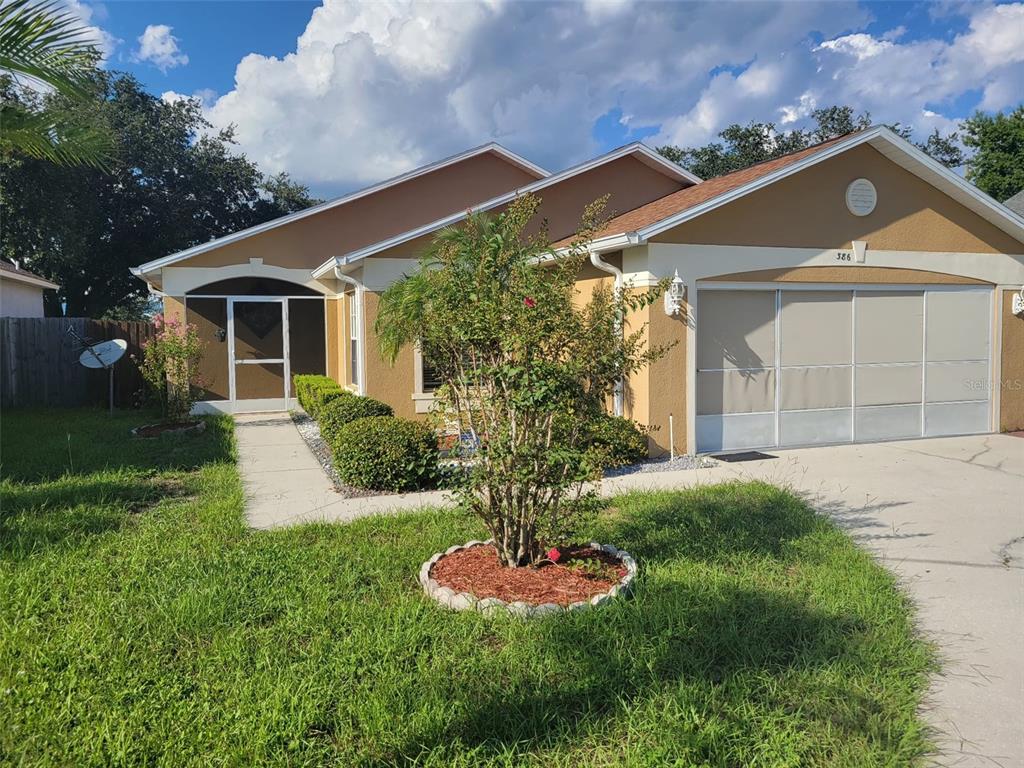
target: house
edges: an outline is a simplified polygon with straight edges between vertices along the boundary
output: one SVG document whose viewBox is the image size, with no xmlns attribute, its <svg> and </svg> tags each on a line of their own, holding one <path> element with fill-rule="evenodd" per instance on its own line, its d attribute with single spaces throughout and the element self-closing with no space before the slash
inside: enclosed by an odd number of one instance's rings
<svg viewBox="0 0 1024 768">
<path fill-rule="evenodd" d="M 35 274 L 22 269 L 11 263 L 0 260 L 0 317 L 44 317 L 44 290 L 57 290 L 60 286 Z"/>
<path fill-rule="evenodd" d="M 591 260 L 577 283 L 583 295 L 599 281 L 638 290 L 677 274 L 676 299 L 651 306 L 630 322 L 647 324 L 651 343 L 677 342 L 668 355 L 627 381 L 616 409 L 640 423 L 655 426 L 651 451 L 708 452 L 993 432 L 1024 426 L 1024 318 L 1014 315 L 1012 296 L 1024 283 L 1024 218 L 999 204 L 882 126 L 851 134 L 705 182 L 639 144 L 631 144 L 553 175 L 492 143 L 328 203 L 149 262 L 132 271 L 164 295 L 165 310 L 194 322 L 208 343 L 203 365 L 204 408 L 230 411 L 276 409 L 288 406 L 290 373 L 325 372 L 350 389 L 387 401 L 399 415 L 414 417 L 431 409 L 433 381 L 416 350 L 406 350 L 393 367 L 382 360 L 372 331 L 380 293 L 415 266 L 415 259 L 438 230 L 462 221 L 468 209 L 498 211 L 518 194 L 535 193 L 556 248 L 567 244 L 585 204 L 607 193 L 614 215 L 591 245 Z"/>
<path fill-rule="evenodd" d="M 1024 190 L 1020 191 L 1003 202 L 1004 206 L 1008 208 L 1019 215 L 1024 216 Z"/>
</svg>

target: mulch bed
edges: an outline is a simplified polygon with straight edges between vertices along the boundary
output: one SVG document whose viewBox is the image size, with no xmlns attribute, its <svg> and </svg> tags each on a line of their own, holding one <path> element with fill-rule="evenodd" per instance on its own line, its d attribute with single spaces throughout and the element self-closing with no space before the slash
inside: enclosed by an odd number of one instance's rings
<svg viewBox="0 0 1024 768">
<path fill-rule="evenodd" d="M 545 562 L 535 567 L 509 568 L 501 564 L 492 545 L 484 544 L 454 552 L 441 558 L 431 569 L 430 575 L 439 585 L 448 587 L 457 593 L 468 592 L 480 599 L 494 597 L 509 603 L 519 601 L 535 605 L 550 603 L 567 606 L 606 592 L 627 574 L 627 569 L 617 557 L 584 546 L 560 548 L 561 556 L 558 563 Z"/>
<path fill-rule="evenodd" d="M 195 432 L 202 431 L 205 427 L 205 422 L 201 421 L 189 421 L 185 422 L 162 423 L 145 425 L 138 427 L 132 430 L 132 434 L 136 437 L 145 438 L 154 438 L 169 433 L 174 433 Z"/>
</svg>

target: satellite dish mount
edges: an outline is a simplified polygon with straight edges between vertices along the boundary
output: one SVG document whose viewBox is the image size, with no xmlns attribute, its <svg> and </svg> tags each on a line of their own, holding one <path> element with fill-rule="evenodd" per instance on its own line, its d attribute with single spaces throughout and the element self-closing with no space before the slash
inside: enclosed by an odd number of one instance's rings
<svg viewBox="0 0 1024 768">
<path fill-rule="evenodd" d="M 127 349 L 127 342 L 121 339 L 116 339 L 94 343 L 78 334 L 73 326 L 69 326 L 67 333 L 82 350 L 78 361 L 83 367 L 91 369 L 105 369 L 108 373 L 108 398 L 109 410 L 112 416 L 114 409 L 114 365 L 125 353 Z"/>
</svg>

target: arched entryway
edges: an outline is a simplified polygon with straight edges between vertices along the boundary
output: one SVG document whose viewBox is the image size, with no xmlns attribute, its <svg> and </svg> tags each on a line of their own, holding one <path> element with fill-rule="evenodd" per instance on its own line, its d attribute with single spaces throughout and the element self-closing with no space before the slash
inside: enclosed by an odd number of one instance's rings
<svg viewBox="0 0 1024 768">
<path fill-rule="evenodd" d="M 204 352 L 197 378 L 201 390 L 201 409 L 231 412 L 288 410 L 292 404 L 291 377 L 296 374 L 326 373 L 326 337 L 324 296 L 308 287 L 280 280 L 260 277 L 241 277 L 210 283 L 188 292 L 184 298 L 187 321 L 195 325 L 204 344 Z"/>
</svg>

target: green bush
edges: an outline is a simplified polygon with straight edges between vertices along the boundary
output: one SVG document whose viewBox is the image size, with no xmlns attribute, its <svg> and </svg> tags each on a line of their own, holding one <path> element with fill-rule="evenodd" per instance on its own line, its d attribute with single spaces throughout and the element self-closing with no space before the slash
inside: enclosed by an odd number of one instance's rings
<svg viewBox="0 0 1024 768">
<path fill-rule="evenodd" d="M 434 487 L 438 477 L 438 458 L 437 439 L 433 430 L 426 424 L 391 416 L 372 416 L 355 420 L 341 427 L 330 442 L 335 467 L 342 482 L 352 486 L 371 490 L 410 491 Z"/>
<path fill-rule="evenodd" d="M 347 394 L 349 396 L 327 400 L 320 409 L 317 418 L 323 439 L 330 444 L 341 428 L 358 419 L 383 416 L 393 416 L 393 409 L 386 404 L 370 397 Z"/>
<path fill-rule="evenodd" d="M 319 414 L 326 403 L 339 397 L 352 395 L 329 377 L 321 375 L 294 375 L 293 380 L 295 393 L 300 405 L 313 419 L 319 419 Z"/>
<path fill-rule="evenodd" d="M 593 421 L 588 429 L 589 443 L 587 454 L 591 463 L 604 469 L 629 465 L 638 463 L 648 458 L 648 430 L 627 418 L 607 415 L 603 415 Z"/>
</svg>

